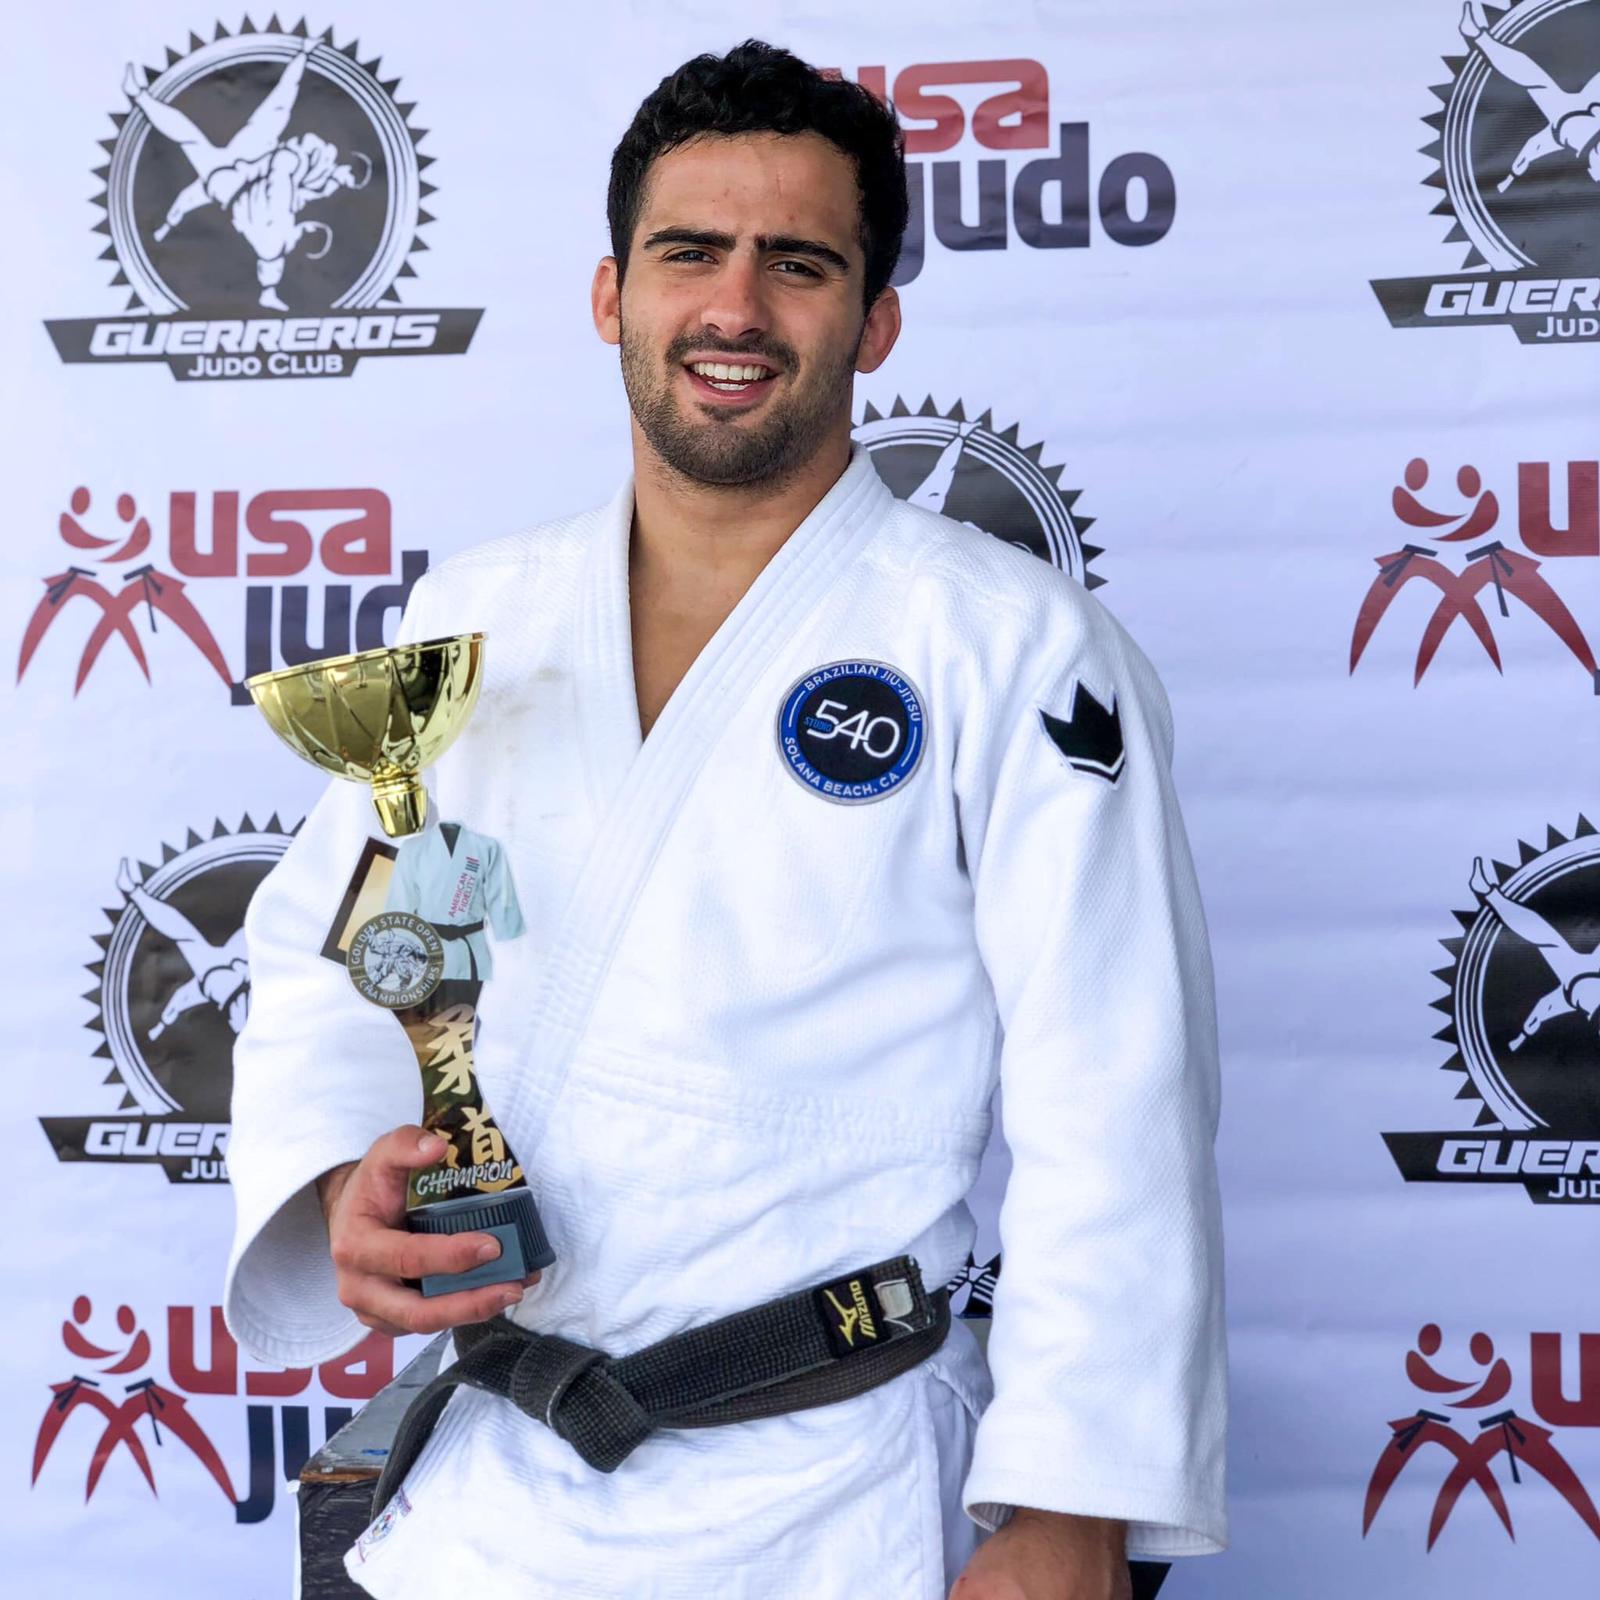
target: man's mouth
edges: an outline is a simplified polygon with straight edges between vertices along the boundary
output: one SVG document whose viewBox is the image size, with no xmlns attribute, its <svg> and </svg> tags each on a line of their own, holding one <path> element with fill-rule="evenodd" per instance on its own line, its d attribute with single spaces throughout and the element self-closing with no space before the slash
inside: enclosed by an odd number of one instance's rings
<svg viewBox="0 0 1600 1600">
<path fill-rule="evenodd" d="M 748 394 L 759 390 L 776 376 L 776 370 L 762 361 L 730 361 L 694 360 L 684 363 L 685 370 L 707 388 L 719 394 L 733 396 Z"/>
</svg>

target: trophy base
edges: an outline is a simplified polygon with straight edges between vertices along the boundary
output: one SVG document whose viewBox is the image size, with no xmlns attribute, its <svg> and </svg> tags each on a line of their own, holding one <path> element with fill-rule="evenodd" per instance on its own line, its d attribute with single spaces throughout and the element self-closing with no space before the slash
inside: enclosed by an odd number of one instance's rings
<svg viewBox="0 0 1600 1600">
<path fill-rule="evenodd" d="M 556 1258 L 541 1223 L 531 1192 L 524 1187 L 495 1194 L 469 1194 L 434 1202 L 406 1212 L 406 1225 L 409 1231 L 434 1235 L 482 1232 L 499 1240 L 502 1255 L 477 1267 L 459 1273 L 427 1275 L 411 1282 L 426 1298 L 520 1279 L 553 1263 Z"/>
</svg>

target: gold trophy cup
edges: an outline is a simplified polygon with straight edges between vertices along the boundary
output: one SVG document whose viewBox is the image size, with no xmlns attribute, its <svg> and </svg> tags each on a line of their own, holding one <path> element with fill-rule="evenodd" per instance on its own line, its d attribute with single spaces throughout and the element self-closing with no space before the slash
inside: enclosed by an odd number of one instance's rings
<svg viewBox="0 0 1600 1600">
<path fill-rule="evenodd" d="M 521 1169 L 482 1101 L 471 1061 L 478 997 L 493 968 L 486 927 L 499 939 L 518 937 L 524 927 L 508 863 L 499 842 L 455 820 L 428 827 L 429 800 L 420 776 L 455 740 L 473 713 L 482 681 L 484 634 L 474 633 L 325 659 L 250 677 L 246 686 L 274 731 L 300 757 L 336 777 L 368 784 L 386 840 L 368 840 L 321 954 L 344 965 L 361 997 L 395 1013 L 416 1053 L 424 1090 L 423 1125 L 448 1141 L 442 1161 L 411 1175 L 405 1221 L 411 1231 L 433 1234 L 486 1232 L 500 1241 L 501 1257 L 463 1273 L 424 1276 L 417 1286 L 428 1296 L 522 1278 L 555 1260 Z"/>
<path fill-rule="evenodd" d="M 427 795 L 419 774 L 452 744 L 472 714 L 481 687 L 484 634 L 473 633 L 394 648 L 381 648 L 260 674 L 246 680 L 254 701 L 276 733 L 297 755 L 335 776 L 369 783 L 380 821 L 388 837 L 399 838 L 419 833 L 426 822 Z"/>
</svg>

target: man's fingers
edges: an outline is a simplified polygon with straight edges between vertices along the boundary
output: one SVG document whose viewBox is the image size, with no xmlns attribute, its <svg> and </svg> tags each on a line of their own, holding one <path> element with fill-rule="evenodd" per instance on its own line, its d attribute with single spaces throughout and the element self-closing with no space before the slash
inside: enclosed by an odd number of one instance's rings
<svg viewBox="0 0 1600 1600">
<path fill-rule="evenodd" d="M 487 1234 L 427 1235 L 352 1220 L 331 1243 L 333 1261 L 340 1270 L 391 1279 L 416 1279 L 429 1275 L 465 1272 L 500 1257 L 499 1242 Z"/>
<path fill-rule="evenodd" d="M 486 1321 L 521 1299 L 521 1287 L 514 1283 L 426 1298 L 419 1293 L 379 1279 L 362 1280 L 353 1309 L 364 1319 L 375 1317 L 406 1332 L 428 1334 L 470 1323 Z"/>
<path fill-rule="evenodd" d="M 447 1147 L 444 1139 L 415 1125 L 405 1125 L 391 1131 L 373 1143 L 366 1159 L 381 1168 L 407 1172 L 423 1167 L 442 1158 Z"/>
<path fill-rule="evenodd" d="M 365 1213 L 390 1227 L 397 1223 L 403 1213 L 410 1174 L 443 1158 L 448 1148 L 446 1140 L 415 1125 L 405 1125 L 377 1139 L 344 1185 L 340 1198 L 345 1201 L 344 1209 Z"/>
<path fill-rule="evenodd" d="M 374 1315 L 358 1312 L 358 1319 L 371 1330 L 392 1338 L 398 1338 L 406 1335 L 411 1331 L 401 1326 L 388 1322 Z"/>
<path fill-rule="evenodd" d="M 340 1297 L 369 1326 L 393 1334 L 407 1332 L 428 1333 L 489 1318 L 520 1300 L 525 1289 L 540 1281 L 538 1271 L 524 1277 L 507 1269 L 505 1280 L 480 1288 L 426 1298 L 400 1281 L 464 1273 L 500 1260 L 500 1243 L 488 1234 L 432 1235 L 413 1233 L 403 1227 L 408 1174 L 442 1159 L 449 1147 L 444 1139 L 416 1125 L 404 1125 L 377 1139 L 348 1179 L 330 1229 L 331 1254 L 338 1273 Z"/>
</svg>

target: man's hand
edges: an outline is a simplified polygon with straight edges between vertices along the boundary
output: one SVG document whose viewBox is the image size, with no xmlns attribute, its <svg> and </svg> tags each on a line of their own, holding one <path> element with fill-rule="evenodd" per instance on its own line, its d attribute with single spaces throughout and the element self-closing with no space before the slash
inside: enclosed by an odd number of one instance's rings
<svg viewBox="0 0 1600 1600">
<path fill-rule="evenodd" d="M 415 1126 L 404 1126 L 378 1139 L 360 1161 L 332 1169 L 317 1180 L 318 1193 L 327 1222 L 340 1299 L 367 1326 L 385 1334 L 428 1333 L 486 1319 L 520 1302 L 525 1287 L 540 1280 L 538 1271 L 524 1280 L 427 1298 L 399 1280 L 468 1270 L 500 1255 L 499 1242 L 484 1232 L 445 1236 L 410 1233 L 403 1226 L 409 1173 L 443 1158 L 446 1141 Z"/>
<path fill-rule="evenodd" d="M 951 1591 L 950 1600 L 1131 1600 L 1131 1581 L 1125 1553 L 1126 1524 L 1116 1521 L 1018 1508 L 1010 1520 L 978 1549 Z"/>
</svg>

